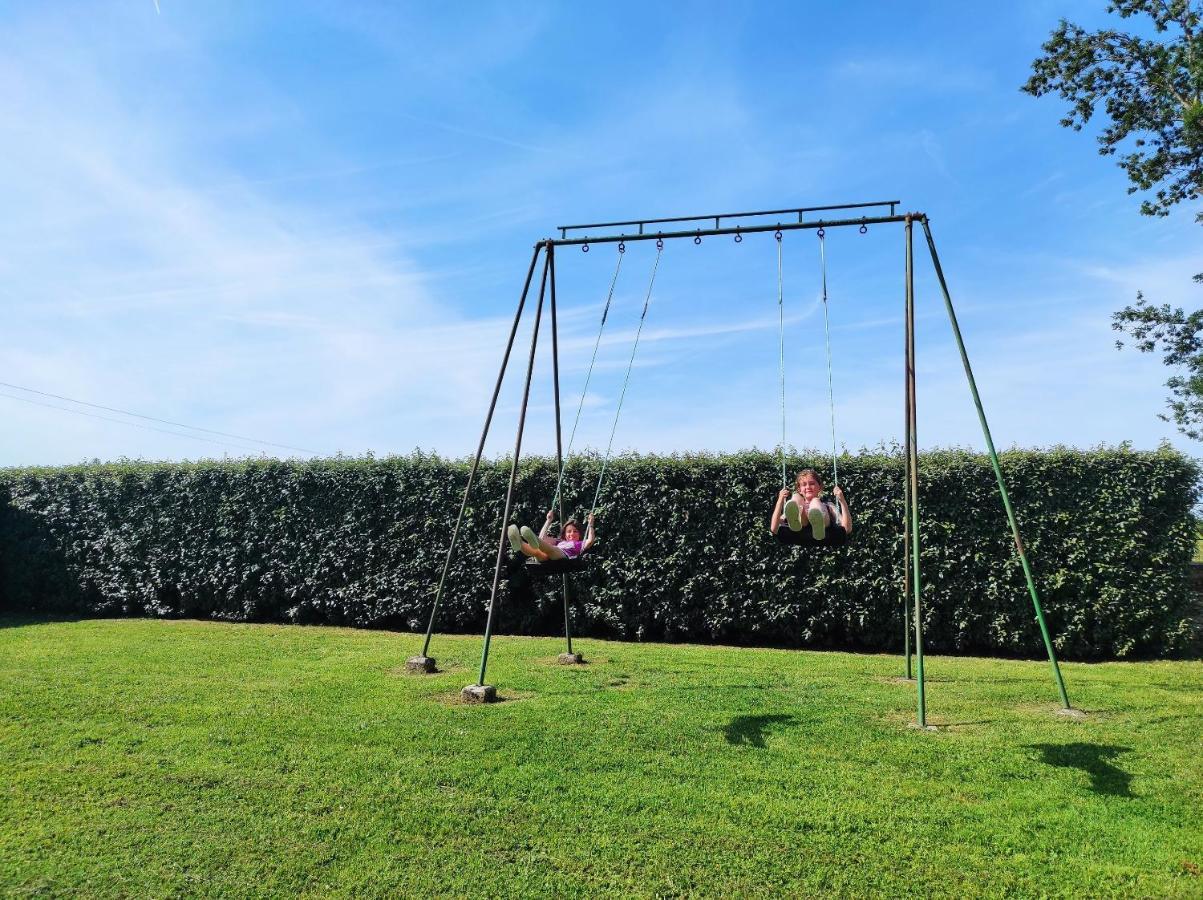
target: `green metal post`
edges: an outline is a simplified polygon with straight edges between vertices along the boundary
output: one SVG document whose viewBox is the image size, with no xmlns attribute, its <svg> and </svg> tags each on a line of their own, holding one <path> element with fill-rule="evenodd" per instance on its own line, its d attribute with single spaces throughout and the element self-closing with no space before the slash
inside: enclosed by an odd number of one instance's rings
<svg viewBox="0 0 1203 900">
<path fill-rule="evenodd" d="M 911 439 L 910 411 L 911 407 L 911 372 L 913 367 L 911 353 L 910 329 L 904 325 L 904 473 L 903 481 L 904 503 L 904 556 L 902 619 L 904 637 L 905 675 L 906 680 L 913 680 L 910 626 L 911 588 L 911 559 L 910 555 L 911 529 L 910 459 Z M 911 321 L 912 298 L 911 259 L 911 244 L 908 236 L 905 255 L 905 291 L 904 324 Z"/>
<path fill-rule="evenodd" d="M 924 216 L 922 221 L 933 264 L 970 388 L 1014 541 L 1026 580 L 1029 592 L 1063 706 L 1067 710 L 1072 709 L 1054 650 L 1015 515 L 1010 500 L 990 431 L 946 282 L 935 246 L 928 219 Z"/>
<path fill-rule="evenodd" d="M 513 458 L 501 525 L 501 529 L 490 600 L 488 609 L 482 654 L 477 685 L 483 686 L 489 653 L 496 602 L 505 555 L 505 548 L 508 540 L 506 531 L 509 524 L 529 397 L 548 275 L 549 254 L 545 258 L 539 297 L 532 333 L 532 337 L 524 388 L 524 392 L 520 410 Z M 544 245 L 550 251 L 550 245 Z"/>
<path fill-rule="evenodd" d="M 541 247 L 536 244 L 511 329 L 476 452 L 469 475 L 438 583 L 423 646 L 421 657 L 428 657 L 436 616 L 443 594 L 448 573 L 467 506 L 471 489 L 478 471 L 517 333 L 529 291 Z"/>
<path fill-rule="evenodd" d="M 555 420 L 557 464 L 557 486 L 558 514 L 562 529 L 565 521 L 563 494 L 558 488 L 563 476 L 564 463 L 562 441 L 559 364 L 558 363 L 558 333 L 554 252 L 554 246 L 548 245 L 547 253 L 550 287 L 550 303 Z M 572 639 L 570 627 L 568 580 L 567 574 L 561 574 L 561 583 L 563 599 L 565 632 L 568 654 L 572 655 Z"/>
<path fill-rule="evenodd" d="M 907 216 L 905 225 L 906 247 L 906 282 L 907 304 L 906 327 L 909 365 L 907 373 L 908 391 L 908 471 L 910 485 L 911 567 L 913 582 L 914 625 L 917 691 L 917 723 L 920 728 L 927 728 L 926 715 L 921 588 L 917 434 L 917 405 L 915 375 L 914 292 L 913 279 L 913 233 L 911 216 Z"/>
</svg>

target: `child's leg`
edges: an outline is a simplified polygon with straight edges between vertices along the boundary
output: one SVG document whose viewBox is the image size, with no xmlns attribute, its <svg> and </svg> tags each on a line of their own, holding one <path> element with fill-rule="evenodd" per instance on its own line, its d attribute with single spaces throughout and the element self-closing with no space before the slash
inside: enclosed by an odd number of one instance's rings
<svg viewBox="0 0 1203 900">
<path fill-rule="evenodd" d="M 522 540 L 518 526 L 510 524 L 507 528 L 507 537 L 512 547 L 515 552 L 521 552 L 524 546 Z"/>
<path fill-rule="evenodd" d="M 559 548 L 553 543 L 543 538 L 540 542 L 540 548 L 546 555 L 550 559 L 563 559 L 567 558 L 567 554 Z"/>
<path fill-rule="evenodd" d="M 524 540 L 531 546 L 541 551 L 549 559 L 561 559 L 566 558 L 566 554 L 557 547 L 555 543 L 539 537 L 532 529 L 524 526 L 521 530 L 521 534 Z"/>
<path fill-rule="evenodd" d="M 807 517 L 811 527 L 811 531 L 813 538 L 817 541 L 822 541 L 826 535 L 826 528 L 828 524 L 828 517 L 827 512 L 823 504 L 817 498 L 808 505 L 807 513 Z"/>
<path fill-rule="evenodd" d="M 539 548 L 533 547 L 525 543 L 521 543 L 520 552 L 527 556 L 538 560 L 542 562 L 547 561 L 548 555 Z"/>
<path fill-rule="evenodd" d="M 832 517 L 827 504 L 817 498 L 808 505 L 807 515 L 809 519 L 811 515 L 811 510 L 817 509 L 822 517 L 826 526 L 832 525 Z"/>
</svg>

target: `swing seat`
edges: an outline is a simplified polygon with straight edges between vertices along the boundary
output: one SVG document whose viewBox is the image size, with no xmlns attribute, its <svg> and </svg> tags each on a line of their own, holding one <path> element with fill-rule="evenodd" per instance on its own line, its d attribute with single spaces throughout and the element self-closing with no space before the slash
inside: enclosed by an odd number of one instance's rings
<svg viewBox="0 0 1203 900">
<path fill-rule="evenodd" d="M 533 577 L 576 573 L 582 571 L 585 567 L 585 562 L 583 556 L 542 561 L 528 560 L 524 566 L 525 571 Z"/>
<path fill-rule="evenodd" d="M 539 579 L 554 575 L 569 575 L 583 571 L 586 567 L 583 557 L 568 558 L 551 560 L 543 562 L 516 555 L 511 557 L 507 567 L 507 578 L 511 580 L 516 579 Z"/>
<path fill-rule="evenodd" d="M 809 527 L 796 532 L 785 526 L 779 528 L 774 536 L 777 542 L 784 546 L 798 546 L 806 548 L 821 547 L 839 548 L 845 546 L 850 538 L 848 533 L 840 524 L 833 524 L 827 527 L 825 537 L 820 541 L 815 539 Z"/>
</svg>

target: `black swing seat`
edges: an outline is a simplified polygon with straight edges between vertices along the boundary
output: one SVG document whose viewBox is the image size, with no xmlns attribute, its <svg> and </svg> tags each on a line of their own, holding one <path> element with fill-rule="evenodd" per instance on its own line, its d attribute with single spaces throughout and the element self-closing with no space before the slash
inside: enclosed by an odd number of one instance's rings
<svg viewBox="0 0 1203 900">
<path fill-rule="evenodd" d="M 571 574 L 583 570 L 585 562 L 583 556 L 561 558 L 559 559 L 550 559 L 546 561 L 527 560 L 526 569 L 533 576 L 544 575 Z"/>
<path fill-rule="evenodd" d="M 809 526 L 795 532 L 785 525 L 779 527 L 774 537 L 778 543 L 787 546 L 814 547 L 825 547 L 836 548 L 845 546 L 849 539 L 849 533 L 840 525 L 834 524 L 827 527 L 825 535 L 821 541 L 815 539 Z"/>
<path fill-rule="evenodd" d="M 512 574 L 521 572 L 528 577 L 537 578 L 554 575 L 564 575 L 576 573 L 585 569 L 585 561 L 583 556 L 547 560 L 543 562 L 520 556 L 516 556 L 511 559 L 510 570 Z"/>
</svg>

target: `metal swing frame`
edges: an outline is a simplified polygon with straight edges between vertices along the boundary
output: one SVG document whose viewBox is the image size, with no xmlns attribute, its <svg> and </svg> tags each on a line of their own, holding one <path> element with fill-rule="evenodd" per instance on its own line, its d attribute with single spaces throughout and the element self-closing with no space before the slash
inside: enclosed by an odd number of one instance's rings
<svg viewBox="0 0 1203 900">
<path fill-rule="evenodd" d="M 486 621 L 478 680 L 468 688 L 492 692 L 485 680 L 499 586 L 505 563 L 506 527 L 510 519 L 545 299 L 549 296 L 558 474 L 564 470 L 561 418 L 555 255 L 557 247 L 579 246 L 586 253 L 592 245 L 654 240 L 661 249 L 666 241 L 691 239 L 698 245 L 707 237 L 733 236 L 737 243 L 749 234 L 813 230 L 822 236 L 827 229 L 855 227 L 864 233 L 870 225 L 904 225 L 905 274 L 904 385 L 906 474 L 904 480 L 904 568 L 902 610 L 906 678 L 917 683 L 917 726 L 927 728 L 923 642 L 922 585 L 920 562 L 919 493 L 915 359 L 913 227 L 917 222 L 922 228 L 987 448 L 1063 710 L 1072 711 L 1030 565 L 934 241 L 928 216 L 922 212 L 896 213 L 900 200 L 864 203 L 558 226 L 560 238 L 546 238 L 535 244 L 436 592 L 421 658 L 434 665 L 428 654 L 437 612 L 471 490 L 476 477 L 518 331 L 530 294 L 535 272 L 542 255 L 542 267 L 517 428 Z M 563 575 L 562 586 L 567 653 L 573 654 L 567 576 Z M 564 521 L 563 496 L 557 487 L 558 515 Z M 838 218 L 809 218 L 814 213 L 838 213 Z M 849 216 L 851 210 L 869 210 L 873 215 Z"/>
</svg>

